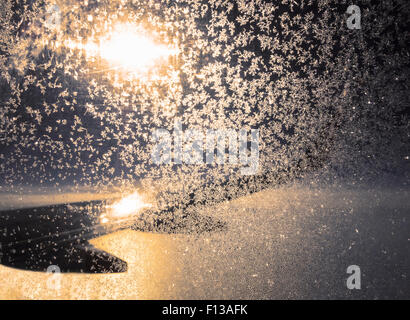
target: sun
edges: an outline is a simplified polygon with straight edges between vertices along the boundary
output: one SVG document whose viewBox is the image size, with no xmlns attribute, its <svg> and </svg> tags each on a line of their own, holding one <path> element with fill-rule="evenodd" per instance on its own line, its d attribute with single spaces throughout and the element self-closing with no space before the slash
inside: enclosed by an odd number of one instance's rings
<svg viewBox="0 0 410 320">
<path fill-rule="evenodd" d="M 170 57 L 176 57 L 180 52 L 176 45 L 160 43 L 154 40 L 155 37 L 140 26 L 127 23 L 115 25 L 111 30 L 104 35 L 97 38 L 90 39 L 86 42 L 78 41 L 71 39 L 65 39 L 62 43 L 56 42 L 55 47 L 63 46 L 74 50 L 78 50 L 94 61 L 95 58 L 101 58 L 109 65 L 109 69 L 102 70 L 116 70 L 135 75 L 142 79 L 146 74 L 155 72 L 156 68 L 161 66 L 168 65 Z"/>
<path fill-rule="evenodd" d="M 170 48 L 164 45 L 154 43 L 151 39 L 144 35 L 132 30 L 129 26 L 120 26 L 112 34 L 109 39 L 102 41 L 100 48 L 101 57 L 112 64 L 126 69 L 132 71 L 138 71 L 143 72 L 150 69 L 161 60 L 168 58 L 168 57 L 177 53 L 175 49 Z"/>
<path fill-rule="evenodd" d="M 178 50 L 163 44 L 157 43 L 145 33 L 134 26 L 127 24 L 121 24 L 116 26 L 110 34 L 105 38 L 101 39 L 97 50 L 100 56 L 114 67 L 122 69 L 126 71 L 142 73 L 148 72 L 158 64 L 167 60 L 171 56 L 178 54 Z M 95 54 L 95 46 L 90 46 L 90 54 Z"/>
</svg>

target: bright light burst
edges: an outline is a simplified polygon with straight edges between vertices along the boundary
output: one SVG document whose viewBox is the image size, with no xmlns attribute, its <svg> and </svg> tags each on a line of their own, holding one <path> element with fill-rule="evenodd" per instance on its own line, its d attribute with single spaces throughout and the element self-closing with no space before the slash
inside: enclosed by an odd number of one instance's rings
<svg viewBox="0 0 410 320">
<path fill-rule="evenodd" d="M 129 25 L 121 25 L 115 29 L 109 39 L 102 41 L 100 48 L 101 57 L 116 66 L 119 66 L 127 70 L 139 71 L 145 72 L 154 66 L 156 62 L 176 54 L 178 50 L 167 47 L 167 46 L 154 43 L 150 38 L 133 30 Z"/>
<path fill-rule="evenodd" d="M 146 202 L 142 196 L 138 192 L 134 192 L 134 193 L 125 197 L 111 205 L 107 207 L 107 214 L 101 217 L 101 223 L 107 223 L 112 218 L 125 218 L 136 215 L 141 212 L 141 210 L 152 207 L 152 204 Z"/>
<path fill-rule="evenodd" d="M 162 44 L 157 43 L 152 39 L 145 32 L 130 24 L 118 24 L 107 36 L 96 41 L 91 41 L 85 44 L 78 43 L 73 41 L 66 41 L 65 46 L 75 49 L 79 49 L 84 51 L 86 55 L 94 57 L 99 56 L 116 68 L 133 73 L 146 73 L 153 69 L 158 64 L 165 61 L 170 57 L 178 54 L 179 49 Z"/>
</svg>

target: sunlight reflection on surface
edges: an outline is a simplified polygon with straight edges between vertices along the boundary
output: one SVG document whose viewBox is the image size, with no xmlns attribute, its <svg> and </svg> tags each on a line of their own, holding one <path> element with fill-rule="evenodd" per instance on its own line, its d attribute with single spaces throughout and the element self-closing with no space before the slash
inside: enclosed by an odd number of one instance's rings
<svg viewBox="0 0 410 320">
<path fill-rule="evenodd" d="M 127 196 L 116 202 L 111 205 L 107 206 L 107 213 L 101 217 L 101 222 L 108 222 L 109 218 L 123 218 L 136 215 L 142 210 L 146 208 L 151 208 L 152 204 L 146 202 L 146 201 L 137 191 Z"/>
</svg>

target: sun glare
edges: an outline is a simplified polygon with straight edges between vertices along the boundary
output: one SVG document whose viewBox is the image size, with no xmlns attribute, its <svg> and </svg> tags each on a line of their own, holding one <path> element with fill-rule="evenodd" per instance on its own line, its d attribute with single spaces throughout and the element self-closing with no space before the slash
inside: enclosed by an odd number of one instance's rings
<svg viewBox="0 0 410 320">
<path fill-rule="evenodd" d="M 71 39 L 67 39 L 61 43 L 56 41 L 55 48 L 62 46 L 75 50 L 79 50 L 89 58 L 94 58 L 99 57 L 104 60 L 112 67 L 109 68 L 137 75 L 142 78 L 147 74 L 155 70 L 155 68 L 164 64 L 168 63 L 168 59 L 179 54 L 178 46 L 156 42 L 153 37 L 149 35 L 147 31 L 138 26 L 129 24 L 118 24 L 109 32 L 104 36 L 97 39 L 89 39 L 86 43 Z"/>
<path fill-rule="evenodd" d="M 117 66 L 120 66 L 128 70 L 145 71 L 153 67 L 155 63 L 162 59 L 167 58 L 175 53 L 174 50 L 170 49 L 163 45 L 155 44 L 151 39 L 133 32 L 127 31 L 114 33 L 110 39 L 101 44 L 101 57 Z"/>
<path fill-rule="evenodd" d="M 115 203 L 111 206 L 112 211 L 112 215 L 115 217 L 124 217 L 136 214 L 137 213 L 141 210 L 147 208 L 152 207 L 152 205 L 148 203 L 146 203 L 141 195 L 137 192 L 134 193 L 126 197 Z"/>
<path fill-rule="evenodd" d="M 107 205 L 107 211 L 100 218 L 101 223 L 105 224 L 113 220 L 122 219 L 137 215 L 144 209 L 151 208 L 152 204 L 145 201 L 144 197 L 140 195 L 137 191 L 132 194 L 127 196 L 116 202 L 111 205 Z"/>
<path fill-rule="evenodd" d="M 124 69 L 126 71 L 143 73 L 149 71 L 158 63 L 165 60 L 169 57 L 177 54 L 178 50 L 163 44 L 156 43 L 148 36 L 133 26 L 125 24 L 121 24 L 114 28 L 113 30 L 106 38 L 100 39 L 98 47 L 93 44 L 89 44 L 84 47 L 88 55 L 96 55 L 96 52 L 105 60 L 115 67 Z"/>
</svg>

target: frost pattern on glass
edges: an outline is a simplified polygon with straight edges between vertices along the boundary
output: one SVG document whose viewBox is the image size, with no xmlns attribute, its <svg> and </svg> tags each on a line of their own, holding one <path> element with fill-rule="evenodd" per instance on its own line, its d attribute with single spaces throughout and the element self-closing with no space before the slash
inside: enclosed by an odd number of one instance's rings
<svg viewBox="0 0 410 320">
<path fill-rule="evenodd" d="M 1 0 L 0 23 L 0 188 L 5 192 L 24 192 L 28 189 L 81 190 L 131 190 L 137 187 L 154 191 L 160 204 L 170 206 L 184 200 L 205 203 L 230 198 L 319 170 L 330 170 L 337 174 L 363 175 L 397 167 L 403 161 L 408 167 L 409 145 L 408 96 L 409 72 L 408 32 L 398 32 L 395 26 L 405 24 L 409 9 L 403 1 L 384 1 L 382 5 L 363 0 L 361 30 L 349 30 L 346 26 L 348 1 L 300 1 L 224 0 L 196 1 L 118 1 L 22 1 Z M 240 175 L 240 165 L 179 164 L 157 165 L 152 162 L 153 134 L 158 129 L 174 130 L 175 121 L 181 121 L 183 128 L 202 131 L 213 129 L 259 130 L 259 174 L 245 178 Z M 121 23 L 133 26 L 155 42 L 179 49 L 144 74 L 117 67 L 101 57 L 90 53 L 95 45 Z M 59 7 L 58 23 L 50 29 L 47 13 L 51 4 Z"/>
</svg>

